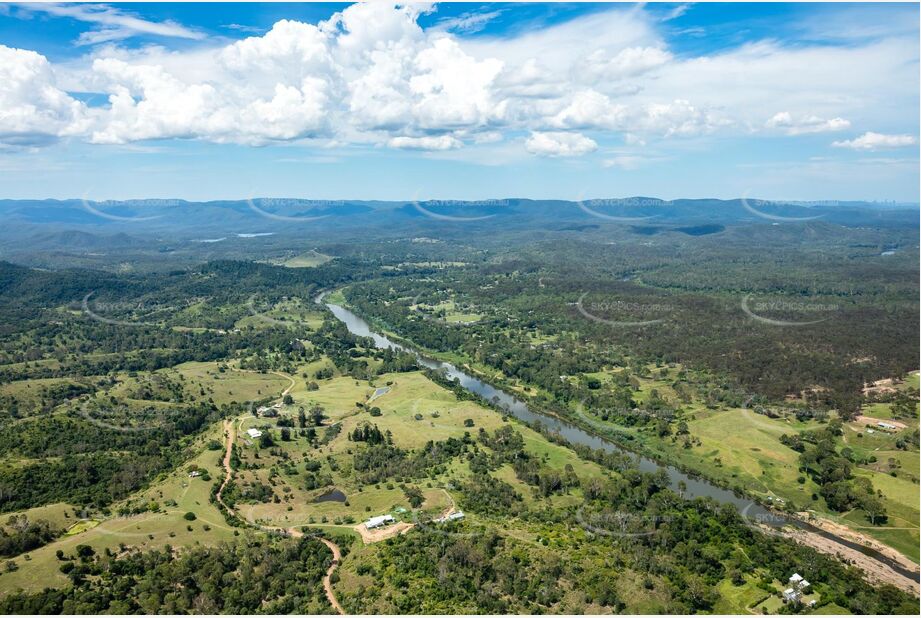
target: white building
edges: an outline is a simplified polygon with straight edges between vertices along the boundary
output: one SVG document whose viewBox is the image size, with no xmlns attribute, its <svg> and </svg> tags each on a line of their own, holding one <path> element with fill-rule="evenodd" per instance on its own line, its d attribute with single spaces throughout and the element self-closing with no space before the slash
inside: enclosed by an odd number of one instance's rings
<svg viewBox="0 0 921 618">
<path fill-rule="evenodd" d="M 462 520 L 465 516 L 462 511 L 457 511 L 446 516 L 438 518 L 434 521 L 437 523 L 441 523 Z"/>
<path fill-rule="evenodd" d="M 253 428 L 249 428 L 246 432 L 250 437 L 254 439 L 258 438 L 262 436 L 262 432 L 260 430 Z"/>
<path fill-rule="evenodd" d="M 801 602 L 803 592 L 811 585 L 807 580 L 797 573 L 794 573 L 788 580 L 790 587 L 783 591 L 782 595 L 785 602 Z"/>
<path fill-rule="evenodd" d="M 880 421 L 877 424 L 879 428 L 890 431 L 894 431 L 898 429 L 899 428 L 895 425 L 890 423 Z"/>
<path fill-rule="evenodd" d="M 370 530 L 378 528 L 382 526 L 391 524 L 395 522 L 395 519 L 389 514 L 373 517 L 366 521 L 365 524 L 366 529 Z"/>
</svg>

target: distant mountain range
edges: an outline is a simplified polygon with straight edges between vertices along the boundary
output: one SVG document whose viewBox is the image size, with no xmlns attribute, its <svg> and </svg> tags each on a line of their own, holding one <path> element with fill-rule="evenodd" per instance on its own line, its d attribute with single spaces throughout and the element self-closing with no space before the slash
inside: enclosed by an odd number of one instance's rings
<svg viewBox="0 0 921 618">
<path fill-rule="evenodd" d="M 61 200 L 0 200 L 0 218 L 6 225 L 49 226 L 96 231 L 103 229 L 153 233 L 169 231 L 192 237 L 206 232 L 251 233 L 278 231 L 297 225 L 314 224 L 320 227 L 343 226 L 363 227 L 402 221 L 429 219 L 441 223 L 471 222 L 488 218 L 518 218 L 523 226 L 550 221 L 635 223 L 640 222 L 702 223 L 779 222 L 789 223 L 819 219 L 844 225 L 901 225 L 912 221 L 917 224 L 918 205 L 868 202 L 779 202 L 754 199 L 681 199 L 667 201 L 655 198 L 638 197 L 587 200 L 580 202 L 556 200 L 502 199 L 475 201 L 340 201 L 264 198 L 245 200 L 194 202 L 175 200 L 84 201 L 79 199 Z"/>
<path fill-rule="evenodd" d="M 71 251 L 89 254 L 96 250 L 113 251 L 123 247 L 172 252 L 177 244 L 218 249 L 228 240 L 267 237 L 301 237 L 328 240 L 376 233 L 380 236 L 430 236 L 471 233 L 487 234 L 495 230 L 539 230 L 579 232 L 619 226 L 639 235 L 654 235 L 666 230 L 694 236 L 714 234 L 731 225 L 804 225 L 812 223 L 858 227 L 909 228 L 918 227 L 919 205 L 869 202 L 778 202 L 755 199 L 686 199 L 670 200 L 639 196 L 578 201 L 524 199 L 399 201 L 323 200 L 266 198 L 200 202 L 161 199 L 117 201 L 53 200 L 0 200 L 0 253 Z"/>
</svg>

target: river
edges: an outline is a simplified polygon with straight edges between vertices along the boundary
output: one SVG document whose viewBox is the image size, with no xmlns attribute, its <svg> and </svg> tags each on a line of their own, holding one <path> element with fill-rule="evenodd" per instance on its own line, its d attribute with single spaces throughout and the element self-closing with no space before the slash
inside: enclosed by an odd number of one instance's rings
<svg viewBox="0 0 921 618">
<path fill-rule="evenodd" d="M 901 575 L 916 581 L 921 581 L 921 574 L 905 568 L 898 562 L 876 550 L 811 525 L 801 520 L 784 516 L 765 507 L 757 502 L 711 483 L 703 479 L 691 476 L 678 469 L 639 455 L 556 417 L 532 410 L 526 403 L 499 389 L 459 369 L 453 364 L 427 357 L 417 350 L 399 344 L 372 330 L 368 322 L 342 306 L 330 303 L 324 303 L 334 316 L 341 321 L 352 334 L 373 339 L 376 347 L 383 349 L 396 349 L 414 354 L 422 365 L 430 369 L 444 372 L 450 379 L 458 381 L 462 387 L 490 401 L 517 418 L 527 423 L 539 422 L 553 432 L 558 433 L 569 442 L 607 451 L 631 454 L 639 469 L 645 472 L 664 471 L 667 475 L 672 489 L 688 498 L 708 497 L 721 502 L 735 505 L 741 514 L 749 520 L 776 528 L 791 525 L 808 531 L 860 552 L 886 565 Z M 316 300 L 317 304 L 323 302 L 324 292 Z"/>
</svg>

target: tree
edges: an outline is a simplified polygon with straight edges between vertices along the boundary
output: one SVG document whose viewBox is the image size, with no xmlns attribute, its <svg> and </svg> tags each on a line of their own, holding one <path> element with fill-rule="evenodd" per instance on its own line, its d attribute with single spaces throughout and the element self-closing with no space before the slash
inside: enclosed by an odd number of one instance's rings
<svg viewBox="0 0 921 618">
<path fill-rule="evenodd" d="M 315 426 L 321 425 L 323 420 L 325 417 L 323 406 L 316 405 L 311 408 L 310 412 L 310 416 L 311 424 Z"/>
<path fill-rule="evenodd" d="M 879 523 L 884 523 L 887 518 L 887 515 L 885 507 L 881 499 L 875 495 L 869 494 L 862 499 L 861 504 L 862 508 L 866 512 L 871 524 L 876 525 Z"/>
</svg>

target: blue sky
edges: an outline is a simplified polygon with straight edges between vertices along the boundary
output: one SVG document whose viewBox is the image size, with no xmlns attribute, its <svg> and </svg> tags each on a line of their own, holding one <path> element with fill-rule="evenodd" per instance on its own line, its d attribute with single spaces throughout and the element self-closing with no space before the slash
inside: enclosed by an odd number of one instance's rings
<svg viewBox="0 0 921 618">
<path fill-rule="evenodd" d="M 449 3 L 408 6 L 328 4 L 0 4 L 0 197 L 117 199 L 151 197 L 215 199 L 255 196 L 373 199 L 592 198 L 630 196 L 795 199 L 854 199 L 918 201 L 919 34 L 917 4 L 709 4 Z"/>
</svg>

